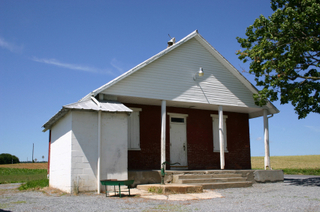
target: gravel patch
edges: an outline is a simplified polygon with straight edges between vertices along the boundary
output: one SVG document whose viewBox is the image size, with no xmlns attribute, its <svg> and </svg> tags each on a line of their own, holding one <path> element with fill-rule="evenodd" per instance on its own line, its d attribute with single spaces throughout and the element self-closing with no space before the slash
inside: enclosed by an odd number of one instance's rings
<svg viewBox="0 0 320 212">
<path fill-rule="evenodd" d="M 17 192 L 14 186 L 4 185 L 0 185 L 0 211 L 260 211 L 320 211 L 320 177 L 314 177 L 312 178 L 291 180 L 287 179 L 282 183 L 277 183 L 255 184 L 251 187 L 247 188 L 214 189 L 214 191 L 222 195 L 222 198 L 217 198 L 201 200 L 176 201 L 147 199 L 135 196 L 125 196 L 124 198 L 112 197 L 106 198 L 104 194 L 99 195 L 92 193 L 81 193 L 77 196 L 68 194 L 43 191 L 35 191 Z"/>
</svg>

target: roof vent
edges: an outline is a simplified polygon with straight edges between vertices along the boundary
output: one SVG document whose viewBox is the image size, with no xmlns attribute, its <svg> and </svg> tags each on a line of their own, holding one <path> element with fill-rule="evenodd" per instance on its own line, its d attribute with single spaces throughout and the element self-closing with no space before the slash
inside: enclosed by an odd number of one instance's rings
<svg viewBox="0 0 320 212">
<path fill-rule="evenodd" d="M 167 42 L 168 43 L 168 47 L 172 46 L 176 41 L 174 37 L 172 39 Z"/>
</svg>

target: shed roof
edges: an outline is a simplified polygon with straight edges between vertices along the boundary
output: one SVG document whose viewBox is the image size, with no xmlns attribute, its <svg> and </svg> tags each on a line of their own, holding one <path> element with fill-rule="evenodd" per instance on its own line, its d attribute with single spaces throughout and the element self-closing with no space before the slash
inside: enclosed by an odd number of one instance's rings
<svg viewBox="0 0 320 212">
<path fill-rule="evenodd" d="M 66 114 L 71 110 L 91 110 L 95 111 L 114 112 L 112 113 L 119 112 L 126 112 L 131 114 L 132 110 L 121 103 L 116 101 L 105 101 L 99 102 L 98 101 L 99 105 L 96 103 L 91 99 L 86 101 L 73 103 L 72 104 L 64 105 L 61 110 L 57 113 L 47 122 L 42 126 L 44 128 L 44 132 L 52 127 L 52 125 Z"/>
</svg>

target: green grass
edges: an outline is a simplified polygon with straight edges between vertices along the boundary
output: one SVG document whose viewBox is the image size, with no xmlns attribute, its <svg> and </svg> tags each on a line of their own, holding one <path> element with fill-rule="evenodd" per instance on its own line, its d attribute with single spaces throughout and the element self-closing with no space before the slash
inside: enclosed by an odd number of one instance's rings
<svg viewBox="0 0 320 212">
<path fill-rule="evenodd" d="M 270 159 L 271 166 L 273 170 L 279 169 L 284 171 L 284 174 L 289 174 L 310 175 L 320 175 L 320 155 L 307 155 L 303 156 L 271 156 Z M 252 169 L 264 169 L 264 157 L 251 157 Z"/>
<path fill-rule="evenodd" d="M 149 189 L 148 187 L 148 192 L 152 193 L 163 194 L 163 189 L 161 188 L 154 187 L 150 187 Z"/>
<path fill-rule="evenodd" d="M 285 174 L 300 175 L 320 175 L 320 169 L 296 169 L 289 168 L 285 169 L 282 169 L 284 173 Z"/>
<path fill-rule="evenodd" d="M 29 181 L 26 183 L 21 185 L 18 189 L 20 190 L 35 189 L 39 189 L 45 187 L 47 187 L 49 184 L 49 180 L 47 179 L 42 179 L 38 180 L 35 180 Z"/>
<path fill-rule="evenodd" d="M 34 189 L 42 188 L 48 186 L 49 182 L 47 178 L 47 170 L 45 169 L 29 169 L 9 168 L 0 168 L 0 184 L 11 183 L 24 183 L 19 188 L 19 190 Z"/>
<path fill-rule="evenodd" d="M 7 168 L 0 168 L 0 184 L 11 183 L 18 183 L 29 182 L 29 181 L 45 179 L 47 178 L 47 170 L 43 169 L 27 169 Z"/>
</svg>

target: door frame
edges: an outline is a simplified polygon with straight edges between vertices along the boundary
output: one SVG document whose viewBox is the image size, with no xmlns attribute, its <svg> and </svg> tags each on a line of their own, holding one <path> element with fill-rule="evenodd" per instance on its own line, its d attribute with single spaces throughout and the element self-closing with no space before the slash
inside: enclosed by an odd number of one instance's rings
<svg viewBox="0 0 320 212">
<path fill-rule="evenodd" d="M 184 123 L 180 123 L 183 124 L 185 127 L 185 134 L 186 132 L 185 139 L 186 137 L 185 146 L 185 154 L 186 164 L 185 166 L 177 165 L 171 165 L 170 168 L 173 169 L 188 169 L 188 157 L 187 152 L 188 148 L 187 141 L 187 120 L 188 114 L 172 113 L 167 113 L 169 116 L 170 129 L 169 133 L 170 137 L 170 162 L 171 160 L 171 153 L 174 151 L 171 151 L 171 130 L 172 118 L 182 118 L 184 119 Z M 178 122 L 174 122 L 174 124 L 179 124 Z"/>
</svg>

